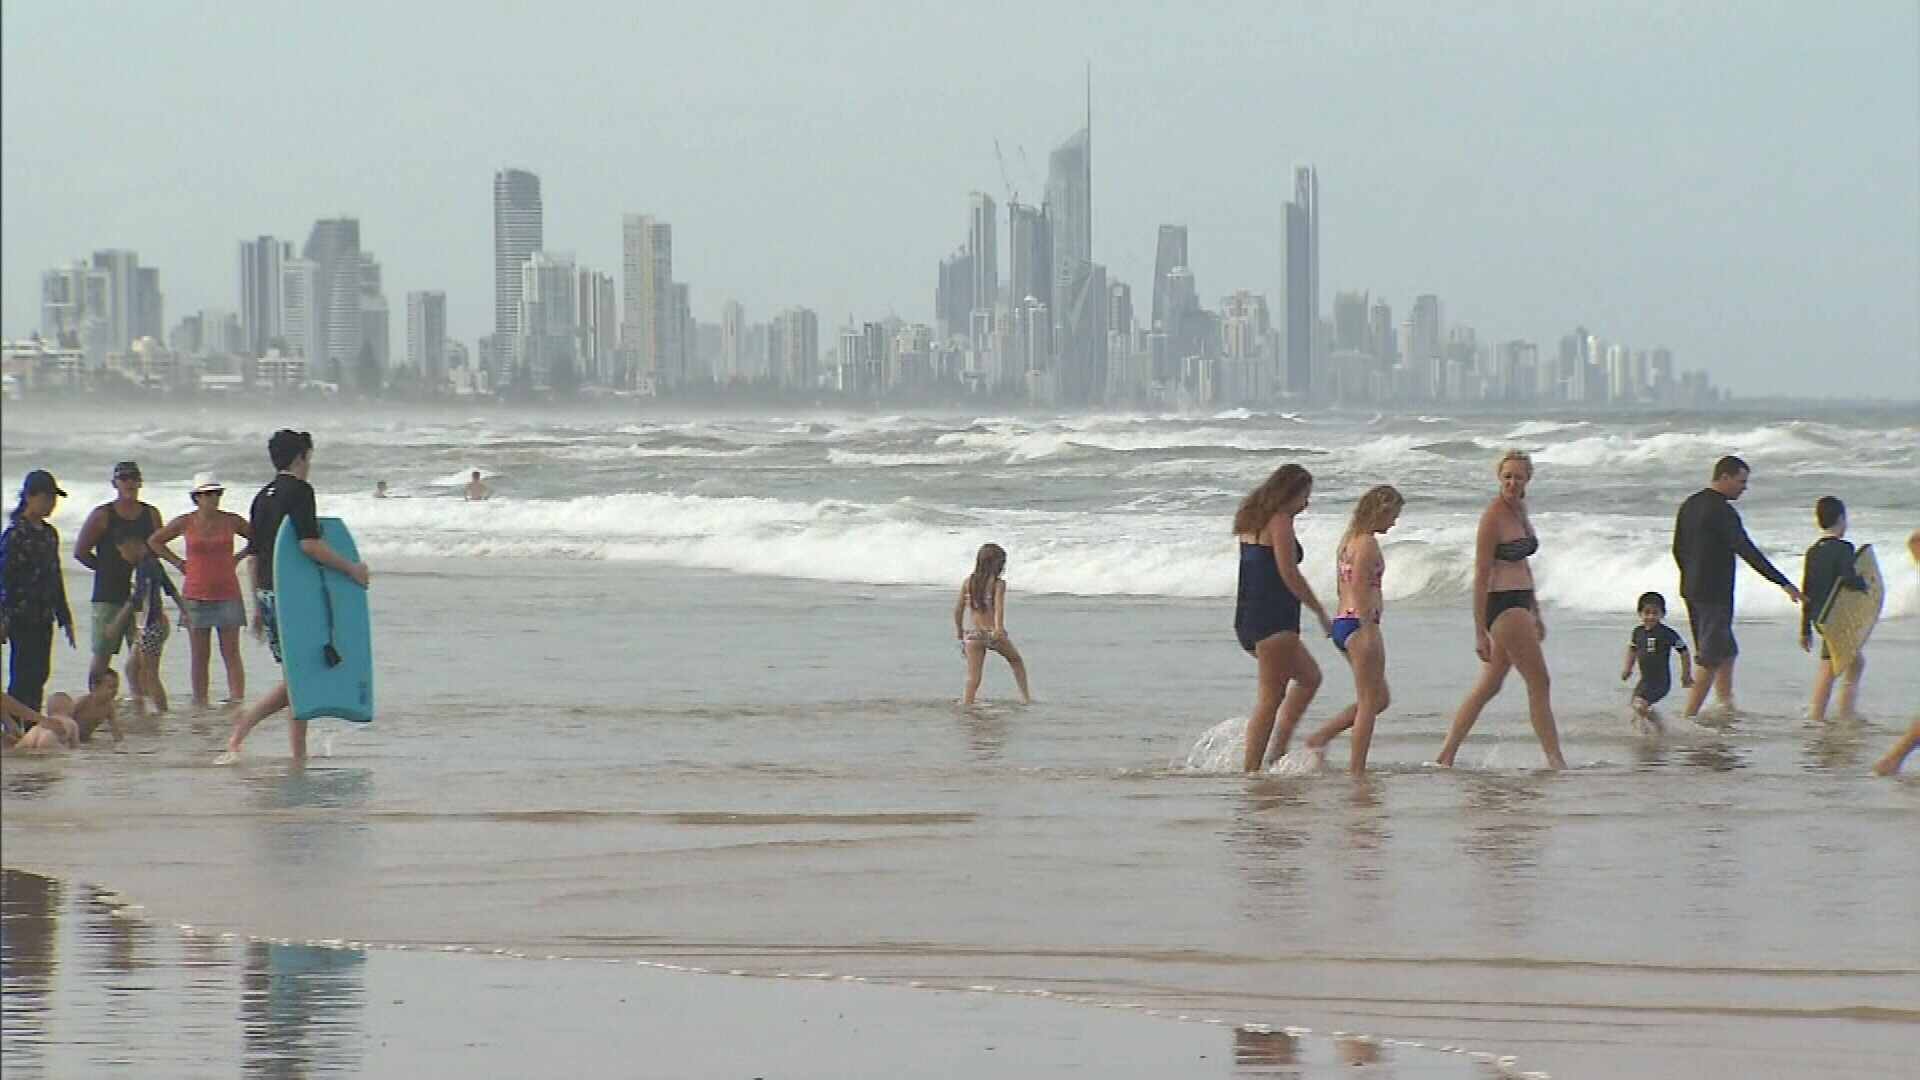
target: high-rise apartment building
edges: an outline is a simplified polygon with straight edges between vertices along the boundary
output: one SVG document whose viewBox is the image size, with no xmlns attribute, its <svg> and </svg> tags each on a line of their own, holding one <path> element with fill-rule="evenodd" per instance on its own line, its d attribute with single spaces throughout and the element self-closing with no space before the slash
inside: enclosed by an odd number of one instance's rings
<svg viewBox="0 0 1920 1080">
<path fill-rule="evenodd" d="M 782 387 L 812 390 L 818 386 L 819 347 L 817 314 L 809 308 L 794 307 L 785 310 L 776 319 L 771 329 L 772 341 L 770 349 L 774 363 L 773 376 Z"/>
<path fill-rule="evenodd" d="M 281 301 L 281 341 L 285 355 L 303 358 L 316 368 L 325 357 L 324 308 L 319 292 L 319 266 L 313 260 L 295 257 L 283 260 L 280 279 Z"/>
<path fill-rule="evenodd" d="M 582 266 L 577 270 L 575 287 L 576 325 L 579 341 L 580 374 L 583 381 L 596 385 L 610 385 L 614 378 L 617 366 L 618 326 L 618 291 L 612 275 Z"/>
<path fill-rule="evenodd" d="M 969 229 L 968 250 L 972 258 L 972 309 L 992 311 L 998 304 L 1000 292 L 999 265 L 997 240 L 999 227 L 996 203 L 989 195 L 975 191 L 969 197 Z"/>
<path fill-rule="evenodd" d="M 414 291 L 407 294 L 407 362 L 424 387 L 437 390 L 446 384 L 448 376 L 448 363 L 446 329 L 446 299 L 444 291 Z"/>
<path fill-rule="evenodd" d="M 1009 205 L 1009 307 L 1018 308 L 1030 299 L 1045 305 L 1051 302 L 1051 230 L 1044 209 L 1012 201 Z"/>
<path fill-rule="evenodd" d="M 494 308 L 495 363 L 510 374 L 517 364 L 523 277 L 522 268 L 530 257 L 544 247 L 543 211 L 539 176 L 521 169 L 505 169 L 495 173 L 493 185 L 495 299 Z"/>
<path fill-rule="evenodd" d="M 572 258 L 536 251 L 521 265 L 520 309 L 516 321 L 520 337 L 513 350 L 517 361 L 508 370 L 510 381 L 537 389 L 579 384 L 576 287 L 577 270 Z"/>
<path fill-rule="evenodd" d="M 720 324 L 721 336 L 720 358 L 714 374 L 716 382 L 724 383 L 752 377 L 748 370 L 746 355 L 746 341 L 747 327 L 743 305 L 734 300 L 727 300 L 722 307 Z"/>
<path fill-rule="evenodd" d="M 1188 229 L 1183 225 L 1160 225 L 1158 232 L 1149 329 L 1171 333 L 1174 322 L 1173 313 L 1168 304 L 1168 277 L 1174 270 L 1189 267 L 1188 244 Z"/>
<path fill-rule="evenodd" d="M 309 356 L 310 370 L 317 379 L 351 387 L 361 350 L 364 318 L 362 307 L 360 229 L 357 219 L 341 218 L 316 221 L 303 250 L 303 259 L 313 264 L 314 272 L 310 334 L 317 338 L 317 350 Z"/>
<path fill-rule="evenodd" d="M 246 354 L 257 358 L 265 353 L 269 345 L 283 338 L 281 273 L 284 261 L 291 257 L 291 245 L 271 236 L 262 236 L 240 242 L 240 316 Z"/>
<path fill-rule="evenodd" d="M 623 222 L 623 283 L 622 350 L 627 356 L 631 379 L 671 380 L 681 363 L 683 327 L 676 308 L 672 263 L 671 226 L 646 215 L 627 215 Z"/>
<path fill-rule="evenodd" d="M 1295 167 L 1294 199 L 1285 208 L 1280 311 L 1286 393 L 1299 399 L 1313 395 L 1312 375 L 1318 354 L 1319 306 L 1319 215 L 1317 173 L 1312 166 Z"/>
</svg>

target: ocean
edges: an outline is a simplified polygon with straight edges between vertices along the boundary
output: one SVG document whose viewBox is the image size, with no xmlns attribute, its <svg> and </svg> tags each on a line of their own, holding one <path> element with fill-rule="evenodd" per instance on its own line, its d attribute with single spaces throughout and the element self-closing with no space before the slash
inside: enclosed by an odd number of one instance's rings
<svg viewBox="0 0 1920 1080">
<path fill-rule="evenodd" d="M 113 752 L 5 762 L 4 864 L 78 888 L 110 888 L 157 922 L 286 943 L 334 941 L 659 963 L 762 975 L 833 974 L 932 992 L 982 986 L 1192 1017 L 1471 1048 L 1555 1077 L 1909 1077 L 1920 1060 L 1920 781 L 1871 778 L 1866 767 L 1920 707 L 1920 581 L 1903 543 L 1920 521 L 1920 408 L 1516 416 L 1226 412 L 1202 415 L 674 415 L 663 412 L 102 409 L 13 403 L 0 430 L 5 492 L 44 466 L 72 493 L 54 518 L 69 543 L 120 458 L 137 458 L 164 513 L 182 513 L 192 472 L 218 471 L 238 512 L 269 475 L 264 441 L 277 426 L 312 429 L 321 512 L 348 520 L 372 569 L 380 712 L 372 726 L 317 723 L 308 768 L 287 767 L 283 721 L 262 726 L 236 768 L 213 768 L 225 718 L 177 712 Z M 1663 590 L 1684 633 L 1669 545 L 1674 511 L 1727 452 L 1754 468 L 1740 511 L 1758 544 L 1795 579 L 1819 495 L 1847 500 L 1854 541 L 1877 546 L 1889 587 L 1855 722 L 1810 729 L 1801 718 L 1812 674 L 1787 597 L 1742 568 L 1738 716 L 1651 739 L 1632 735 L 1619 669 L 1639 592 Z M 1253 665 L 1232 640 L 1234 505 L 1286 460 L 1315 473 L 1313 504 L 1299 520 L 1310 580 L 1332 598 L 1332 549 L 1360 492 L 1393 482 L 1409 502 L 1385 539 L 1389 709 L 1374 738 L 1373 775 L 1236 773 Z M 1538 581 L 1568 772 L 1543 773 L 1517 678 L 1486 712 L 1452 772 L 1427 766 L 1475 673 L 1467 592 L 1473 530 L 1502 449 L 1531 450 Z M 1032 669 L 1035 704 L 1019 707 L 1004 665 L 990 656 L 980 708 L 962 711 L 950 607 L 979 543 L 1008 549 L 1009 629 Z M 1344 663 L 1323 640 L 1311 645 L 1327 676 L 1308 725 L 1353 699 Z M 52 688 L 83 685 L 84 657 L 59 645 Z M 187 649 L 177 635 L 164 662 L 170 691 L 184 703 Z M 112 1010 L 112 989 L 84 982 L 66 996 L 76 1009 Z M 246 643 L 253 692 L 272 676 L 264 646 Z M 459 498 L 474 468 L 497 492 L 484 504 Z M 551 966 L 514 979 L 584 993 Z M 69 592 L 85 618 L 86 570 L 69 562 Z M 373 1076 L 365 1058 L 318 1073 Z"/>
</svg>

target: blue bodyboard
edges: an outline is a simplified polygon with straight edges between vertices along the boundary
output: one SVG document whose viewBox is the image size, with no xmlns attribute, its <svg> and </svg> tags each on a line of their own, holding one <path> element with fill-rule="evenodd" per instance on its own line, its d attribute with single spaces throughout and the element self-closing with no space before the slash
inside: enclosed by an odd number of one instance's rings
<svg viewBox="0 0 1920 1080">
<path fill-rule="evenodd" d="M 273 575 L 276 613 L 292 716 L 300 721 L 332 716 L 360 723 L 372 721 L 374 709 L 372 640 L 367 592 L 343 574 L 320 565 L 303 552 L 289 519 L 282 524 L 273 549 Z M 359 562 L 357 547 L 345 524 L 339 518 L 319 517 L 323 541 L 349 562 Z"/>
</svg>

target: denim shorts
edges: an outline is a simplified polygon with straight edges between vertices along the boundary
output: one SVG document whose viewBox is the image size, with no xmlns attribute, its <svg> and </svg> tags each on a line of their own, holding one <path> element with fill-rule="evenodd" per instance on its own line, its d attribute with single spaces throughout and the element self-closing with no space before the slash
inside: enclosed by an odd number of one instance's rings
<svg viewBox="0 0 1920 1080">
<path fill-rule="evenodd" d="M 185 604 L 187 615 L 186 625 L 189 629 L 200 630 L 243 627 L 246 623 L 245 607 L 241 600 L 200 600 L 186 599 Z"/>
</svg>

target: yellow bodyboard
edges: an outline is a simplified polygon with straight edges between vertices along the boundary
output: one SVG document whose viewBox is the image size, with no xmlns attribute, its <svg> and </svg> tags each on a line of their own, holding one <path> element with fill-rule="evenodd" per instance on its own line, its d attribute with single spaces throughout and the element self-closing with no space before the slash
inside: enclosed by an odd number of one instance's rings
<svg viewBox="0 0 1920 1080">
<path fill-rule="evenodd" d="M 1825 608 L 1816 618 L 1815 626 L 1823 641 L 1834 672 L 1839 675 L 1850 669 L 1876 625 L 1884 605 L 1885 587 L 1872 546 L 1864 545 L 1856 551 L 1855 570 L 1868 586 L 1864 592 L 1842 587 L 1834 590 Z"/>
</svg>

